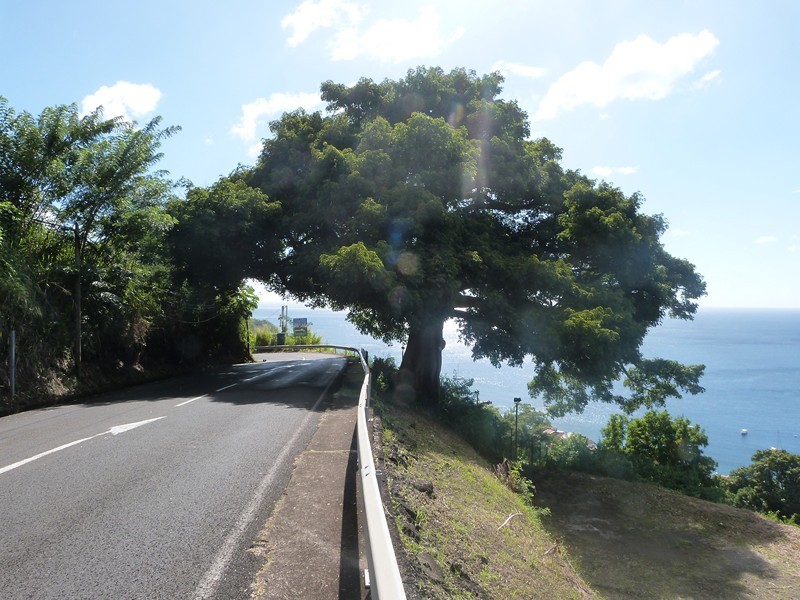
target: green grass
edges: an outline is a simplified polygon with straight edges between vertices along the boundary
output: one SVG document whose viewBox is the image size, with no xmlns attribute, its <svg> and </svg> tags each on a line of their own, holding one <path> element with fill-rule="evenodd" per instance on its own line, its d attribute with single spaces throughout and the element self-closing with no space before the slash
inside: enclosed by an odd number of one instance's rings
<svg viewBox="0 0 800 600">
<path fill-rule="evenodd" d="M 592 596 L 588 588 L 557 549 L 558 544 L 543 526 L 539 512 L 501 482 L 490 467 L 457 435 L 405 410 L 391 406 L 389 419 L 384 419 L 383 443 L 394 507 L 394 522 L 410 561 L 412 573 L 407 574 L 426 597 L 441 598 L 583 598 Z M 433 569 L 423 566 L 432 559 L 436 563 Z"/>
</svg>

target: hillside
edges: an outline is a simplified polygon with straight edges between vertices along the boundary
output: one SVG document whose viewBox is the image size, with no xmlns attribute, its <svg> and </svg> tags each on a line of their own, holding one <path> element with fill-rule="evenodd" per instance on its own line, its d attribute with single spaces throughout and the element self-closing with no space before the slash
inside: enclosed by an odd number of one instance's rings
<svg viewBox="0 0 800 600">
<path fill-rule="evenodd" d="M 535 509 L 499 482 L 492 469 L 458 435 L 399 406 L 382 406 L 383 448 L 395 526 L 405 549 L 400 563 L 406 582 L 413 582 L 411 598 L 800 598 L 800 528 L 775 523 L 751 512 L 695 499 L 657 487 L 576 473 L 554 474 L 536 479 Z"/>
</svg>

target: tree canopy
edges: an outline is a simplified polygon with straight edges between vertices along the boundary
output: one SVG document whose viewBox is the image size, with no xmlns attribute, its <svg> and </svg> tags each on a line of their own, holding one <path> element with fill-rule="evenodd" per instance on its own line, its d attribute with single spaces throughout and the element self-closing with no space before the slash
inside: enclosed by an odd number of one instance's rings
<svg viewBox="0 0 800 600">
<path fill-rule="evenodd" d="M 700 367 L 686 367 L 668 360 L 644 360 L 639 350 L 646 333 L 667 315 L 691 319 L 705 285 L 690 263 L 667 254 L 660 240 L 667 226 L 662 216 L 642 213 L 643 198 L 561 167 L 561 151 L 547 139 L 531 140 L 527 117 L 516 102 L 500 98 L 502 78 L 497 72 L 483 76 L 461 69 L 417 68 L 401 80 L 376 83 L 366 78 L 351 86 L 326 82 L 321 86 L 328 114 L 293 111 L 276 121 L 248 181 L 281 206 L 284 249 L 275 268 L 252 274 L 307 302 L 349 311 L 349 318 L 362 332 L 408 343 L 400 370 L 405 379 L 399 387 L 421 402 L 436 402 L 441 364 L 443 322 L 455 318 L 462 338 L 472 345 L 473 357 L 512 365 L 533 364 L 532 394 L 541 395 L 554 413 L 581 409 L 593 398 L 617 403 L 628 409 L 662 403 L 665 398 L 699 390 Z M 624 377 L 634 392 L 626 398 L 614 391 L 614 382 Z"/>
</svg>

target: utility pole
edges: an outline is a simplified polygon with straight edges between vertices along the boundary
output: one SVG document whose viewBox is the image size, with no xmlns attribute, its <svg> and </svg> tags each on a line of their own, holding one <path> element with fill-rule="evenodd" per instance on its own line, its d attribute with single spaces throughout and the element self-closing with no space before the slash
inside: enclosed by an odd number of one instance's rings
<svg viewBox="0 0 800 600">
<path fill-rule="evenodd" d="M 514 460 L 518 460 L 518 413 L 519 405 L 521 402 L 521 398 L 517 397 L 513 399 L 515 406 L 515 422 L 514 445 L 514 449 L 513 456 Z"/>
<path fill-rule="evenodd" d="M 286 336 L 288 328 L 288 307 L 284 305 L 281 308 L 281 314 L 279 320 L 280 330 L 277 335 L 277 345 L 284 345 L 286 342 Z"/>
<path fill-rule="evenodd" d="M 288 306 L 281 306 L 281 315 L 279 321 L 282 333 L 287 333 L 288 329 Z"/>
<path fill-rule="evenodd" d="M 16 332 L 13 328 L 10 330 L 9 345 L 9 369 L 10 391 L 10 395 L 11 405 L 13 406 L 15 394 L 15 382 L 16 360 Z"/>
<path fill-rule="evenodd" d="M 76 221 L 74 227 L 75 276 L 74 291 L 75 321 L 75 344 L 74 353 L 76 377 L 80 378 L 81 371 L 82 349 L 81 338 L 82 334 L 81 319 L 82 321 L 81 306 L 81 297 L 82 293 L 81 278 L 81 243 L 79 226 Z"/>
</svg>

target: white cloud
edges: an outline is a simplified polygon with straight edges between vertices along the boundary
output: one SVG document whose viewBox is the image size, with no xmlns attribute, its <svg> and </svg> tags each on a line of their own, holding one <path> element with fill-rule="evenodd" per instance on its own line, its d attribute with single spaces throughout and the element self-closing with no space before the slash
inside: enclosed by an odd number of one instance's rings
<svg viewBox="0 0 800 600">
<path fill-rule="evenodd" d="M 299 93 L 295 94 L 279 93 L 273 93 L 267 99 L 259 98 L 252 102 L 242 105 L 242 116 L 238 123 L 231 128 L 231 133 L 245 141 L 253 141 L 256 137 L 256 130 L 264 117 L 272 115 L 277 116 L 284 112 L 301 108 L 310 111 L 322 105 L 319 93 Z"/>
<path fill-rule="evenodd" d="M 613 171 L 612 167 L 594 166 L 590 171 L 591 173 L 600 177 L 607 177 L 611 175 Z"/>
<path fill-rule="evenodd" d="M 543 77 L 547 72 L 544 68 L 525 65 L 503 61 L 498 61 L 492 66 L 491 71 L 500 71 L 504 76 L 513 75 L 534 79 Z"/>
<path fill-rule="evenodd" d="M 714 83 L 719 81 L 721 77 L 721 70 L 713 70 L 705 74 L 698 80 L 694 84 L 694 89 L 701 89 L 706 87 Z"/>
<path fill-rule="evenodd" d="M 448 34 L 443 33 L 437 9 L 432 5 L 423 7 L 416 19 L 380 19 L 370 24 L 364 23 L 369 10 L 364 5 L 348 0 L 305 0 L 296 10 L 282 19 L 281 26 L 291 31 L 288 41 L 289 46 L 296 46 L 306 41 L 315 31 L 328 28 L 333 30 L 333 36 L 329 45 L 331 60 L 346 61 L 364 57 L 383 62 L 399 62 L 415 59 L 436 57 L 447 47 L 463 35 L 464 31 L 460 28 Z"/>
<path fill-rule="evenodd" d="M 672 93 L 682 78 L 693 72 L 698 63 L 707 56 L 719 45 L 719 40 L 710 32 L 705 30 L 696 35 L 685 33 L 672 37 L 661 45 L 646 35 L 641 35 L 633 40 L 618 43 L 602 65 L 589 61 L 581 63 L 552 84 L 533 117 L 534 121 L 552 119 L 562 113 L 584 105 L 591 105 L 601 108 L 618 99 L 638 99 L 659 100 Z"/>
<path fill-rule="evenodd" d="M 102 86 L 94 93 L 86 96 L 82 101 L 82 112 L 85 116 L 102 105 L 104 117 L 111 118 L 119 116 L 129 121 L 142 117 L 154 111 L 162 95 L 161 91 L 150 84 L 136 84 L 123 81 L 119 81 L 112 86 Z"/>
<path fill-rule="evenodd" d="M 296 46 L 307 40 L 312 33 L 319 29 L 333 27 L 339 28 L 344 27 L 351 27 L 359 24 L 367 12 L 366 8 L 356 3 L 345 0 L 320 0 L 316 2 L 312 0 L 306 0 L 297 7 L 294 12 L 284 17 L 281 22 L 281 28 L 293 30 L 288 40 L 289 46 Z"/>
<path fill-rule="evenodd" d="M 758 238 L 756 241 L 757 244 L 764 244 L 773 243 L 777 241 L 777 238 L 774 236 L 766 235 Z"/>
<path fill-rule="evenodd" d="M 442 53 L 445 48 L 463 35 L 464 30 L 460 28 L 446 36 L 441 30 L 438 12 L 434 6 L 427 6 L 422 8 L 419 15 L 415 20 L 397 19 L 380 19 L 361 32 L 357 26 L 340 28 L 330 46 L 332 51 L 331 58 L 336 61 L 354 60 L 363 56 L 383 62 L 399 63 L 408 60 L 422 58 L 432 58 Z"/>
<path fill-rule="evenodd" d="M 631 166 L 618 167 L 598 166 L 594 166 L 589 172 L 600 177 L 608 177 L 615 173 L 624 175 L 628 175 L 636 173 L 639 167 Z"/>
</svg>

